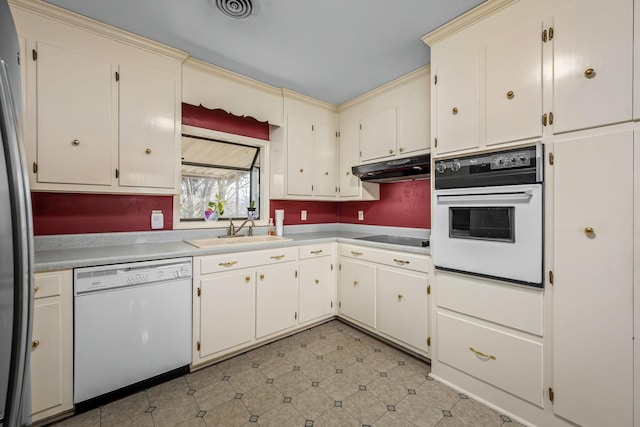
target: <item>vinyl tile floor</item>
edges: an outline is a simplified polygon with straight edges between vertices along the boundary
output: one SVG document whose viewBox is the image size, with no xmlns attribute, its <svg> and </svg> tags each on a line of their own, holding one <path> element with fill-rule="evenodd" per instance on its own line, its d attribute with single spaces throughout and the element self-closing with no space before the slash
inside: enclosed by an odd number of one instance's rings
<svg viewBox="0 0 640 427">
<path fill-rule="evenodd" d="M 521 425 L 429 377 L 431 366 L 338 320 L 333 320 L 323 324 L 245 353 L 55 424 L 59 427 L 86 426 L 113 426 L 158 427 L 171 426 L 320 427 L 401 426 L 476 427 L 493 426 L 516 427 Z"/>
</svg>

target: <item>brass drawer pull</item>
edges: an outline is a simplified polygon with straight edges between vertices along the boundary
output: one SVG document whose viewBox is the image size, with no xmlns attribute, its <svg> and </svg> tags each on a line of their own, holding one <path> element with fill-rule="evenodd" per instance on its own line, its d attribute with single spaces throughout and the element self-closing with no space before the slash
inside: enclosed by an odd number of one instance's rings
<svg viewBox="0 0 640 427">
<path fill-rule="evenodd" d="M 323 252 L 323 250 L 315 250 L 310 252 L 312 254 L 319 254 Z"/>
<path fill-rule="evenodd" d="M 39 347 L 40 343 L 40 341 L 39 340 L 35 340 L 33 341 L 31 346 L 32 350 L 34 350 Z"/>
<path fill-rule="evenodd" d="M 469 347 L 469 350 L 476 354 L 477 356 L 491 360 L 497 360 L 495 356 L 483 353 L 473 348 L 474 347 Z"/>
<path fill-rule="evenodd" d="M 395 259 L 393 261 L 399 264 L 404 265 L 411 263 L 408 261 L 397 259 L 393 258 Z"/>
<path fill-rule="evenodd" d="M 279 260 L 284 258 L 286 256 L 283 254 L 281 255 L 271 256 L 270 258 L 274 260 Z"/>
<path fill-rule="evenodd" d="M 351 254 L 355 256 L 360 256 L 364 254 L 361 252 L 351 251 Z"/>
<path fill-rule="evenodd" d="M 225 262 L 219 263 L 219 266 L 226 267 L 230 267 L 238 263 L 236 262 L 238 261 L 232 261 L 230 262 Z"/>
<path fill-rule="evenodd" d="M 587 79 L 591 79 L 595 77 L 596 75 L 596 73 L 594 69 L 592 68 L 587 68 L 589 69 L 585 70 L 584 75 Z"/>
</svg>

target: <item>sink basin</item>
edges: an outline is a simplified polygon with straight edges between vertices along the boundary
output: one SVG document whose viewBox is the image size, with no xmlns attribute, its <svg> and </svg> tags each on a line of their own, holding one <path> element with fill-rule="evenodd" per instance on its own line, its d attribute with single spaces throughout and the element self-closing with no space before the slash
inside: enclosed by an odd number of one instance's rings
<svg viewBox="0 0 640 427">
<path fill-rule="evenodd" d="M 258 236 L 246 236 L 222 238 L 213 238 L 189 240 L 185 240 L 185 242 L 199 248 L 208 248 L 212 247 L 236 245 L 247 244 L 264 243 L 284 241 L 289 241 L 293 239 L 267 235 L 260 235 Z"/>
</svg>

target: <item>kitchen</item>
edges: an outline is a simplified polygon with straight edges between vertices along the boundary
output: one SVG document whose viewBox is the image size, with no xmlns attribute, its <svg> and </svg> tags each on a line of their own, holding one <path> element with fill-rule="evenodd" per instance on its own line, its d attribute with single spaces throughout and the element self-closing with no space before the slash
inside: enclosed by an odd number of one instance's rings
<svg viewBox="0 0 640 427">
<path fill-rule="evenodd" d="M 173 183 L 180 174 L 179 150 L 164 154 L 158 146 L 121 145 L 129 136 L 121 130 L 136 127 L 127 121 L 144 107 L 145 98 L 120 85 L 120 98 L 129 102 L 115 111 L 111 101 L 96 106 L 106 118 L 104 134 L 115 135 L 120 114 L 120 147 L 110 141 L 88 169 L 71 150 L 83 148 L 85 139 L 50 152 L 37 138 L 57 131 L 63 118 L 51 113 L 53 123 L 40 123 L 36 108 L 59 109 L 39 92 L 66 90 L 60 79 L 49 81 L 35 70 L 65 73 L 46 54 L 67 55 L 94 47 L 88 64 L 108 71 L 108 89 L 94 95 L 110 98 L 116 90 L 111 71 L 133 78 L 137 89 L 153 75 L 153 89 L 173 77 L 173 95 L 152 102 L 172 100 L 170 135 L 158 133 L 157 137 L 181 141 L 181 133 L 260 148 L 260 186 L 270 197 L 260 199 L 256 234 L 261 234 L 278 210 L 284 210 L 285 241 L 236 248 L 278 257 L 298 242 L 298 252 L 287 252 L 278 274 L 296 264 L 302 281 L 306 267 L 359 265 L 372 282 L 402 284 L 410 277 L 427 286 L 419 327 L 403 327 L 401 314 L 380 304 L 387 285 L 367 294 L 369 303 L 337 308 L 344 283 L 358 282 L 350 269 L 328 272 L 334 287 L 322 294 L 332 306 L 318 317 L 283 328 L 267 309 L 282 295 L 293 295 L 292 287 L 252 302 L 255 306 L 241 306 L 249 332 L 222 351 L 216 348 L 204 356 L 196 347 L 205 343 L 190 339 L 193 367 L 215 362 L 230 347 L 237 353 L 337 316 L 432 362 L 429 376 L 525 425 L 637 425 L 638 404 L 632 395 L 640 386 L 636 368 L 640 355 L 632 336 L 639 325 L 633 308 L 638 306 L 638 205 L 634 177 L 639 165 L 633 139 L 638 111 L 633 62 L 639 58 L 633 51 L 635 9 L 629 0 L 606 5 L 596 0 L 555 5 L 521 1 L 488 1 L 423 38 L 431 48 L 431 64 L 376 91 L 338 106 L 259 83 L 195 59 L 173 49 L 127 38 L 125 47 L 103 38 L 119 31 L 86 21 L 51 7 L 44 13 L 28 1 L 11 1 L 24 52 L 36 52 L 22 72 L 27 86 L 25 140 L 33 197 L 37 272 L 107 264 L 193 255 L 181 241 L 226 234 L 229 223 L 220 219 L 214 233 L 182 230 L 185 237 L 171 242 L 168 231 L 154 231 L 157 252 L 145 253 L 151 210 L 163 211 L 162 228 L 181 230 Z M 495 270 L 481 279 L 440 268 L 438 246 L 446 234 L 438 229 L 435 209 L 439 161 L 448 172 L 471 155 L 527 146 L 542 142 L 534 157 L 544 163 L 544 262 L 538 266 L 538 287 L 504 281 Z M 430 149 L 434 179 L 380 185 L 353 178 L 360 150 L 369 159 L 400 159 Z M 269 122 L 269 150 L 263 140 L 185 124 L 184 104 L 229 111 Z M 193 260 L 194 296 L 193 337 L 221 332 L 201 330 L 195 317 L 205 304 L 196 293 L 219 276 L 214 264 L 236 262 L 255 290 L 266 266 L 244 258 L 222 259 L 229 248 L 208 248 Z M 428 249 L 369 246 L 362 239 L 362 225 L 381 226 L 377 234 L 398 234 L 426 239 L 433 223 L 433 270 Z M 356 144 L 339 144 L 333 162 L 323 163 L 323 151 L 296 153 L 289 139 L 305 138 L 319 148 L 329 133 L 325 124 L 340 131 L 340 142 L 356 140 Z M 431 147 L 406 148 L 404 136 L 425 134 L 412 118 L 432 115 L 425 139 Z M 71 325 L 71 277 L 62 277 L 67 293 L 53 294 Z M 610 39 L 592 35 L 588 27 L 597 20 L 606 8 Z M 148 159 L 157 155 L 174 175 L 168 187 Z M 205 102 L 219 86 L 229 89 L 220 106 Z M 415 337 L 401 335 L 405 329 L 417 329 L 431 344 L 417 344 Z M 393 291 L 394 300 L 410 300 L 406 291 Z M 257 322 L 258 317 L 274 322 L 274 328 L 255 334 L 270 322 Z M 607 353 L 607 370 L 593 371 Z M 106 257 L 99 244 L 119 248 Z M 290 298 L 302 317 L 304 302 Z M 326 176 L 337 178 L 332 186 L 322 184 Z M 97 233 L 117 232 L 103 242 Z M 321 240 L 309 240 L 308 232 L 317 233 Z M 595 292 L 605 282 L 610 292 Z M 499 350 L 465 342 L 471 339 Z M 612 165 L 603 175 L 600 164 Z M 73 332 L 64 345 L 73 346 Z M 383 132 L 394 128 L 391 139 Z M 63 239 L 69 247 L 55 246 Z M 76 181 L 81 173 L 88 181 Z"/>
</svg>

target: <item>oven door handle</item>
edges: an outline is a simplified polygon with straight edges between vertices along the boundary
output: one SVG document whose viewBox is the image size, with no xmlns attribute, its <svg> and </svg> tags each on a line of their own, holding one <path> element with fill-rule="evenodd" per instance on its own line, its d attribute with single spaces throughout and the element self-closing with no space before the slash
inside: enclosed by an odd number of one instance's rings
<svg viewBox="0 0 640 427">
<path fill-rule="evenodd" d="M 458 203 L 462 202 L 465 203 L 481 203 L 502 202 L 527 203 L 533 197 L 533 193 L 530 189 L 525 191 L 502 193 L 460 194 L 453 195 L 451 194 L 437 194 L 437 200 L 439 204 Z"/>
</svg>

